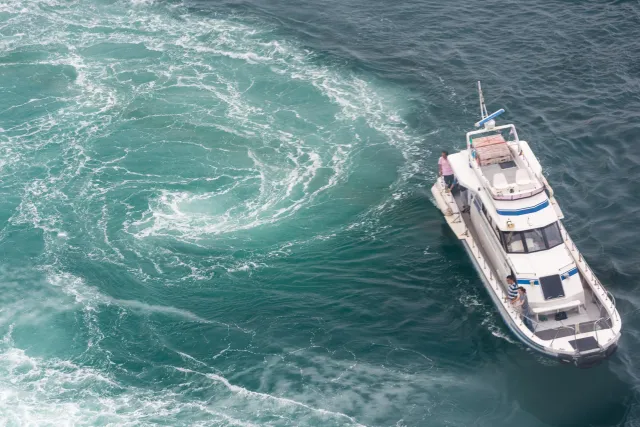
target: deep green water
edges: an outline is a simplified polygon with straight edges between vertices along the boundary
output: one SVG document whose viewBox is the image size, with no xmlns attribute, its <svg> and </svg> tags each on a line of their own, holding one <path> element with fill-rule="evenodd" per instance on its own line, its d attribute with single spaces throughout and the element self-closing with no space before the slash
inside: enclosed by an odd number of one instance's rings
<svg viewBox="0 0 640 427">
<path fill-rule="evenodd" d="M 106 0 L 3 0 L 0 11 L 0 425 L 445 426 L 640 426 L 640 321 L 638 311 L 640 179 L 640 4 L 636 1 L 594 2 L 557 1 L 401 1 L 366 0 L 182 2 Z M 481 79 L 491 111 L 502 107 L 537 154 L 566 214 L 565 224 L 594 269 L 616 298 L 625 323 L 619 351 L 613 359 L 592 370 L 577 370 L 537 356 L 515 341 L 498 317 L 467 257 L 428 196 L 440 149 L 462 149 L 464 134 L 479 117 L 474 82 Z"/>
</svg>

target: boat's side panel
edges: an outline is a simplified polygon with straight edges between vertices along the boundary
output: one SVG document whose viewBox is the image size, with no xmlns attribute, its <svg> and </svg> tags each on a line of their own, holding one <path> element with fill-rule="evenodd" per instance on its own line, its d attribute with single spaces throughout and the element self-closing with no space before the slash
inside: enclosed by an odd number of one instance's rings
<svg viewBox="0 0 640 427">
<path fill-rule="evenodd" d="M 482 212 L 482 201 L 476 196 L 474 196 L 470 210 L 470 219 L 473 226 L 480 245 L 484 248 L 489 249 L 486 252 L 492 264 L 495 268 L 496 273 L 503 278 L 512 273 L 504 255 L 494 231 L 488 223 L 488 217 Z"/>
</svg>

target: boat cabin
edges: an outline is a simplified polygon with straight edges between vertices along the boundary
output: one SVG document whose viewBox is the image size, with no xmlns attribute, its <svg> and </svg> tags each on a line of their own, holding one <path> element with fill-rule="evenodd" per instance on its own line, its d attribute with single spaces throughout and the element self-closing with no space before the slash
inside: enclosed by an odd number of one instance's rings
<svg viewBox="0 0 640 427">
<path fill-rule="evenodd" d="M 535 195 L 544 191 L 544 184 L 538 177 L 536 172 L 529 163 L 522 149 L 514 125 L 498 126 L 467 133 L 467 147 L 470 158 L 470 164 L 482 179 L 484 186 L 488 189 L 495 200 L 515 200 Z"/>
</svg>

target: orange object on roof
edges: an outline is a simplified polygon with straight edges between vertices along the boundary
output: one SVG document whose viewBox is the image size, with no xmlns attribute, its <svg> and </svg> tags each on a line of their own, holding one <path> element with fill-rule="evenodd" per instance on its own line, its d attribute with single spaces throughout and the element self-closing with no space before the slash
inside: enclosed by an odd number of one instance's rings
<svg viewBox="0 0 640 427">
<path fill-rule="evenodd" d="M 476 151 L 476 157 L 480 166 L 483 166 L 505 162 L 511 160 L 511 153 L 507 144 L 502 135 L 497 134 L 484 137 L 476 138 L 472 140 L 473 146 Z"/>
</svg>

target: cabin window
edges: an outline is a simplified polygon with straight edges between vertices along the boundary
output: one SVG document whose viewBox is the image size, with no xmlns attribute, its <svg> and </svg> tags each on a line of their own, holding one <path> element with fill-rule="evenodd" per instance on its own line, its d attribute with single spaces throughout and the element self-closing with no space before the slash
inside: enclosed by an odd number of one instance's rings
<svg viewBox="0 0 640 427">
<path fill-rule="evenodd" d="M 562 236 L 557 223 L 554 223 L 544 228 L 544 233 L 547 240 L 547 244 L 549 248 L 555 247 L 563 242 Z"/>
<path fill-rule="evenodd" d="M 504 240 L 505 247 L 508 253 L 524 253 L 526 252 L 522 238 L 522 232 L 503 232 Z"/>
<path fill-rule="evenodd" d="M 523 234 L 528 252 L 535 252 L 546 249 L 546 246 L 544 238 L 542 229 L 535 229 L 533 230 L 524 231 Z"/>
<path fill-rule="evenodd" d="M 563 242 L 557 222 L 544 227 L 532 230 L 513 232 L 502 232 L 504 247 L 508 253 L 530 253 L 549 249 L 559 245 Z"/>
</svg>

